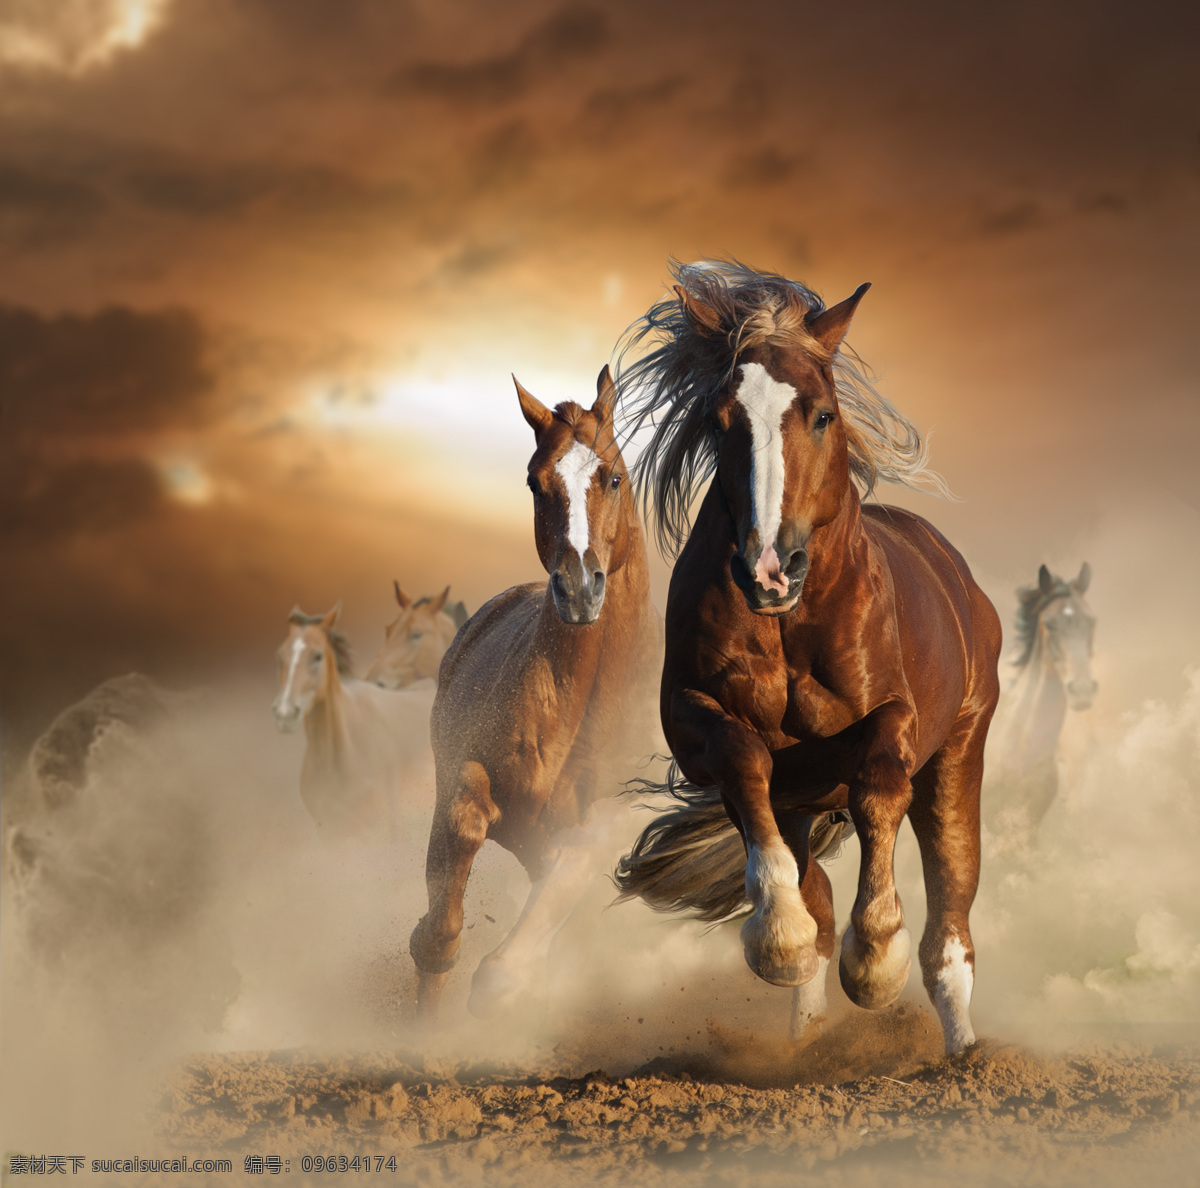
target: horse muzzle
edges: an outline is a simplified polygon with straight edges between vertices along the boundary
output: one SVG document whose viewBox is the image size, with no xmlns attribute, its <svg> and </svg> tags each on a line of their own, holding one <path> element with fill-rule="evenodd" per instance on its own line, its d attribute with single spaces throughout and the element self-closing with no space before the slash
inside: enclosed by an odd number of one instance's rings
<svg viewBox="0 0 1200 1188">
<path fill-rule="evenodd" d="M 277 701 L 271 706 L 278 730 L 282 733 L 294 733 L 302 721 L 303 714 L 301 708 L 292 701 L 283 706 Z"/>
<path fill-rule="evenodd" d="M 1090 708 L 1098 691 L 1098 683 L 1092 678 L 1077 678 L 1068 682 L 1065 687 L 1070 708 L 1076 711 L 1081 711 Z"/>
<path fill-rule="evenodd" d="M 732 579 L 746 599 L 748 607 L 753 613 L 769 616 L 781 615 L 793 610 L 800 600 L 809 564 L 808 552 L 802 547 L 793 550 L 786 558 L 780 558 L 778 566 L 771 566 L 772 574 L 765 585 L 760 578 L 763 568 L 761 556 L 755 557 L 753 567 L 739 550 L 731 555 L 730 566 Z"/>
<path fill-rule="evenodd" d="M 551 575 L 550 586 L 556 609 L 563 622 L 574 625 L 589 625 L 598 619 L 604 603 L 606 588 L 606 574 L 598 567 L 590 549 L 583 563 L 575 555 L 559 565 Z"/>
</svg>

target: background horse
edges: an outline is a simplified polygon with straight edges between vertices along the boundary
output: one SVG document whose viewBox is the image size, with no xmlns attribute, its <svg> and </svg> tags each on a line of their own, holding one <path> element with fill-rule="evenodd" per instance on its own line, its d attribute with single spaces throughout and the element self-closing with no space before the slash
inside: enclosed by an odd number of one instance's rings
<svg viewBox="0 0 1200 1188">
<path fill-rule="evenodd" d="M 385 643 L 365 674 L 364 679 L 382 688 L 399 690 L 426 678 L 436 681 L 442 658 L 458 630 L 469 618 L 461 601 L 448 602 L 449 585 L 436 598 L 422 597 L 414 602 L 394 580 L 393 585 L 400 613 L 385 629 Z"/>
<path fill-rule="evenodd" d="M 1005 848 L 1023 849 L 1031 843 L 1058 790 L 1058 741 L 1069 709 L 1078 711 L 1090 708 L 1099 687 L 1091 672 L 1095 619 L 1084 597 L 1091 580 L 1090 566 L 1084 562 L 1076 579 L 1067 582 L 1041 565 L 1036 585 L 1018 590 L 1016 680 L 1004 694 L 988 758 L 995 768 L 987 783 L 997 791 L 990 799 L 989 826 Z"/>
<path fill-rule="evenodd" d="M 303 719 L 307 745 L 301 773 L 300 795 L 320 830 L 329 836 L 397 838 L 415 813 L 427 813 L 434 776 L 427 728 L 433 696 L 433 684 L 409 690 L 389 690 L 352 678 L 349 645 L 335 626 L 341 603 L 327 614 L 310 616 L 295 607 L 288 619 L 289 632 L 277 652 L 281 688 L 272 707 L 280 731 L 293 732 Z"/>
<path fill-rule="evenodd" d="M 916 483 L 929 478 L 920 437 L 871 387 L 841 343 L 866 286 L 830 310 L 800 284 L 730 263 L 675 268 L 677 300 L 660 301 L 630 332 L 629 347 L 651 336 L 661 344 L 623 373 L 630 431 L 655 426 L 636 469 L 656 514 L 660 541 L 682 548 L 670 582 L 660 706 L 666 739 L 689 788 L 675 811 L 676 831 L 664 849 L 662 828 L 651 826 L 617 871 L 621 890 L 661 909 L 702 910 L 713 903 L 712 807 L 720 801 L 745 842 L 744 889 L 725 871 L 731 908 L 748 899 L 753 909 L 741 930 L 750 969 L 771 983 L 801 987 L 792 1013 L 796 1029 L 824 1008 L 824 973 L 835 944 L 831 889 L 809 836 L 816 815 L 848 808 L 862 847 L 858 892 L 842 942 L 839 975 L 848 996 L 861 1007 L 884 1007 L 899 997 L 910 971 L 909 940 L 892 873 L 897 828 L 907 812 L 920 845 L 928 903 L 927 923 L 919 951 L 925 984 L 943 1025 L 947 1052 L 957 1052 L 975 1040 L 968 1012 L 975 960 L 967 916 L 978 884 L 980 786 L 986 733 L 998 696 L 999 619 L 958 553 L 927 521 L 897 508 L 862 507 L 852 475 L 869 491 L 877 476 Z M 700 481 L 715 472 L 689 533 L 687 516 Z M 689 850 L 683 839 L 689 814 L 696 820 L 696 842 Z"/>
<path fill-rule="evenodd" d="M 411 934 L 410 949 L 419 973 L 418 1002 L 422 1015 L 431 1018 L 460 946 L 464 891 L 475 855 L 489 836 L 519 859 L 533 883 L 516 928 L 481 963 L 473 978 L 469 1009 L 482 1016 L 510 1005 L 535 973 L 535 965 L 607 856 L 602 843 L 613 827 L 612 798 L 635 760 L 650 751 L 653 695 L 662 631 L 652 604 L 643 534 L 611 423 L 616 392 L 607 366 L 599 377 L 597 398 L 590 411 L 568 401 L 551 412 L 517 383 L 521 411 L 534 432 L 537 447 L 528 467 L 538 554 L 551 579 L 514 587 L 489 601 L 461 630 L 443 661 L 431 725 L 437 777 L 437 803 L 425 867 L 430 908 Z"/>
</svg>

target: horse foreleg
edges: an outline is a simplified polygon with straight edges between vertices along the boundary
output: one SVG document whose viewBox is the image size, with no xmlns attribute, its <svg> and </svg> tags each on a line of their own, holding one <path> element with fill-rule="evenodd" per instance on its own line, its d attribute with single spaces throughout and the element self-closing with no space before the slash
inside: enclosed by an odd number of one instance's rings
<svg viewBox="0 0 1200 1188">
<path fill-rule="evenodd" d="M 746 895 L 754 909 L 741 929 L 745 959 L 754 974 L 775 985 L 794 986 L 809 982 L 817 975 L 819 962 L 815 944 L 818 928 L 800 893 L 800 865 L 779 829 L 770 800 L 770 782 L 773 764 L 770 752 L 759 735 L 729 715 L 710 697 L 690 690 L 672 700 L 672 750 L 688 778 L 697 784 L 716 784 L 747 848 Z"/>
<path fill-rule="evenodd" d="M 555 935 L 583 897 L 592 881 L 602 871 L 612 867 L 626 840 L 629 809 L 609 799 L 593 806 L 584 824 L 556 835 L 540 875 L 533 883 L 519 919 L 500 945 L 482 960 L 473 978 L 468 1008 L 477 1017 L 488 1018 L 511 1008 L 540 971 Z"/>
<path fill-rule="evenodd" d="M 901 994 L 911 969 L 910 939 L 894 880 L 894 850 L 898 829 L 913 799 L 907 761 L 911 753 L 907 729 L 912 720 L 911 712 L 900 706 L 887 706 L 878 712 L 861 767 L 850 787 L 849 806 L 862 850 L 857 894 L 850 921 L 843 935 L 839 972 L 846 995 L 858 1006 L 875 1010 L 892 1004 Z"/>
<path fill-rule="evenodd" d="M 978 886 L 980 859 L 980 790 L 983 768 L 982 755 L 987 726 L 986 714 L 981 724 L 978 715 L 955 733 L 914 779 L 916 794 L 909 814 L 920 847 L 927 901 L 927 920 L 918 952 L 925 986 L 942 1022 L 947 1055 L 957 1053 L 976 1041 L 969 1014 L 974 975 L 974 950 L 967 918 Z"/>
<path fill-rule="evenodd" d="M 446 976 L 457 960 L 463 924 L 463 899 L 471 866 L 487 835 L 489 826 L 499 818 L 499 812 L 490 797 L 488 776 L 480 764 L 471 762 L 464 764 L 454 793 L 438 802 L 429 840 L 426 869 L 429 910 L 419 921 L 410 938 L 410 952 L 418 970 L 418 1014 L 425 1020 L 434 1021 Z"/>
</svg>

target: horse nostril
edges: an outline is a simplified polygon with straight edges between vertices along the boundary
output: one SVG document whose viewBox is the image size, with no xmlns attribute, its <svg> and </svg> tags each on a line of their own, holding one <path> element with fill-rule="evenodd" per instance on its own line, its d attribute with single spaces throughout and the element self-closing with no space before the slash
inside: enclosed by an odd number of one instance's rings
<svg viewBox="0 0 1200 1188">
<path fill-rule="evenodd" d="M 594 592 L 598 595 L 604 591 L 606 580 L 606 575 L 602 571 L 598 571 L 593 574 L 593 586 Z"/>
<path fill-rule="evenodd" d="M 784 574 L 792 581 L 801 580 L 806 574 L 809 563 L 809 558 L 805 549 L 801 548 L 796 550 L 789 556 L 781 567 Z"/>
</svg>

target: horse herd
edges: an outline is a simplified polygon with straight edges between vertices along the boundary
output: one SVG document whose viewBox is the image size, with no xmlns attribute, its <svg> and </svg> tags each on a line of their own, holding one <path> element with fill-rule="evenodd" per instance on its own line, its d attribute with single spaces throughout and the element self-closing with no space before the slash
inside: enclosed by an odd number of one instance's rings
<svg viewBox="0 0 1200 1188">
<path fill-rule="evenodd" d="M 836 949 L 831 884 L 818 860 L 854 831 L 862 848 L 857 893 L 840 945 L 839 979 L 852 1002 L 873 1009 L 894 1003 L 910 974 L 910 940 L 892 871 L 897 830 L 907 814 L 919 842 L 928 907 L 918 960 L 951 1054 L 974 1042 L 969 1006 L 975 969 L 969 917 L 979 878 L 984 745 L 999 696 L 1000 621 L 959 552 L 927 521 L 907 511 L 864 501 L 879 479 L 943 490 L 915 427 L 876 391 L 844 338 L 867 285 L 831 308 L 797 281 L 725 261 L 674 266 L 675 290 L 634 323 L 623 342 L 616 382 L 605 366 L 590 409 L 568 401 L 549 409 L 517 382 L 519 407 L 535 438 L 528 469 L 537 551 L 549 578 L 500 592 L 470 618 L 447 595 L 413 601 L 396 585 L 400 613 L 364 680 L 353 680 L 336 616 L 293 612 L 279 653 L 280 691 L 273 708 L 281 730 L 306 730 L 301 796 L 316 822 L 329 832 L 402 831 L 407 819 L 402 787 L 434 802 L 425 870 L 429 905 L 410 937 L 421 1015 L 432 1019 L 460 947 L 467 876 L 488 837 L 519 859 L 532 885 L 516 928 L 475 970 L 468 1008 L 483 1016 L 508 1008 L 524 991 L 536 962 L 597 871 L 611 867 L 614 807 L 631 781 L 666 805 L 615 867 L 620 896 L 713 921 L 739 917 L 746 963 L 764 981 L 793 988 L 792 1034 L 798 1038 L 825 1009 L 825 973 Z M 1026 718 L 1042 723 L 1048 702 L 1083 705 L 1093 693 L 1087 566 L 1072 584 L 1043 573 L 1022 604 Z M 663 619 L 652 606 L 643 512 L 665 553 L 676 556 Z M 1046 728 L 1017 725 L 1019 764 L 1044 764 Z M 633 779 L 664 735 L 672 763 L 662 783 Z M 1030 796 L 1025 819 L 1031 831 L 1050 804 L 1045 789 Z M 638 434 L 643 444 L 631 476 L 618 444 Z"/>
</svg>

